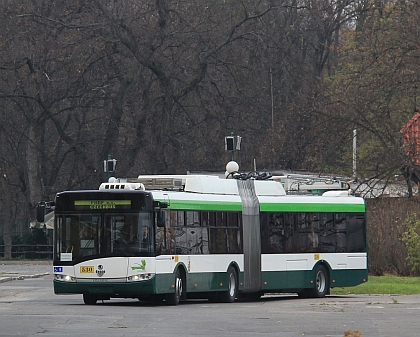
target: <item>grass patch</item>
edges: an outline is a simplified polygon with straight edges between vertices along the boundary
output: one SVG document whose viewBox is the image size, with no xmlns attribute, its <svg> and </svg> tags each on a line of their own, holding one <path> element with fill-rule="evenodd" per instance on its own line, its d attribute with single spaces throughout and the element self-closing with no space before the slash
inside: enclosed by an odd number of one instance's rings
<svg viewBox="0 0 420 337">
<path fill-rule="evenodd" d="M 368 282 L 364 283 L 355 287 L 337 288 L 331 288 L 331 295 L 359 294 L 398 294 L 403 295 L 416 294 L 420 294 L 420 277 L 403 277 L 388 275 L 382 276 L 369 276 Z"/>
</svg>

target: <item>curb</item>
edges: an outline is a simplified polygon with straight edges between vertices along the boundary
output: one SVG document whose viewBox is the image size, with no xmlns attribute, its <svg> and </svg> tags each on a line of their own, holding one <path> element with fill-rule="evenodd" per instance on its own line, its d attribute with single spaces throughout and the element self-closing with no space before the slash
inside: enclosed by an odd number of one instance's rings
<svg viewBox="0 0 420 337">
<path fill-rule="evenodd" d="M 50 273 L 40 273 L 42 274 L 27 275 L 23 275 L 7 277 L 0 277 L 0 283 L 9 282 L 9 281 L 18 280 L 23 280 L 29 278 L 38 278 L 43 276 L 50 275 Z"/>
</svg>

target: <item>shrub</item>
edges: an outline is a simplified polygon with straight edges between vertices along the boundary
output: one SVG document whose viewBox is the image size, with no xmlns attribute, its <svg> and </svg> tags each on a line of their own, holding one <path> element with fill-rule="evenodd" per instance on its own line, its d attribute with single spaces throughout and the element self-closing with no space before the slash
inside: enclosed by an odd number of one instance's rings
<svg viewBox="0 0 420 337">
<path fill-rule="evenodd" d="M 401 239 L 407 249 L 408 254 L 407 259 L 410 265 L 411 269 L 411 273 L 416 276 L 420 276 L 420 239 L 419 241 L 420 233 L 420 221 L 417 217 L 417 215 L 413 213 L 405 220 L 406 231 L 403 234 Z"/>
<path fill-rule="evenodd" d="M 389 273 L 402 276 L 410 276 L 410 266 L 407 257 L 407 250 L 401 238 L 405 230 L 404 220 L 412 213 L 420 214 L 420 206 L 417 199 L 416 200 L 405 198 L 386 198 L 382 199 L 366 199 L 367 211 L 368 234 L 369 252 L 369 274 L 379 276 Z"/>
</svg>

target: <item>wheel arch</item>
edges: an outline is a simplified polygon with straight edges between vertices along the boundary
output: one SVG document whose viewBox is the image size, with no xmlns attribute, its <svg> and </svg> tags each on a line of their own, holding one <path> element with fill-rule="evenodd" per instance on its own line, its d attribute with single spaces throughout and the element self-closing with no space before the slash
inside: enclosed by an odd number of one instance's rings
<svg viewBox="0 0 420 337">
<path fill-rule="evenodd" d="M 312 271 L 312 272 L 316 272 L 315 271 L 319 265 L 321 265 L 325 267 L 327 271 L 329 279 L 331 274 L 332 269 L 329 263 L 325 260 L 320 260 L 313 266 Z"/>
<path fill-rule="evenodd" d="M 174 268 L 173 272 L 175 275 L 176 270 L 179 269 L 181 273 L 184 273 L 183 277 L 184 276 L 186 276 L 186 272 L 187 268 L 185 264 L 183 262 L 179 262 Z"/>
<path fill-rule="evenodd" d="M 232 266 L 234 268 L 237 274 L 239 280 L 240 270 L 239 266 L 236 261 L 231 261 L 231 262 L 228 266 L 226 270 L 226 272 L 227 274 L 229 270 Z"/>
</svg>

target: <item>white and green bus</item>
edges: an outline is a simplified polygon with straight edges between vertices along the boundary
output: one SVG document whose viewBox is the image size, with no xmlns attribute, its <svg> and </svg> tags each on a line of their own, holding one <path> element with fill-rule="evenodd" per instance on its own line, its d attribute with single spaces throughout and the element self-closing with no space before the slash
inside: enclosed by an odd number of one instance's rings
<svg viewBox="0 0 420 337">
<path fill-rule="evenodd" d="M 100 190 L 72 191 L 57 193 L 55 203 L 54 252 L 54 293 L 59 294 L 82 294 L 84 303 L 92 304 L 113 298 L 133 298 L 141 300 L 161 299 L 173 305 L 189 298 L 207 298 L 212 301 L 233 302 L 238 298 L 257 298 L 266 293 L 294 292 L 302 296 L 323 297 L 329 293 L 331 287 L 355 286 L 367 281 L 367 237 L 364 199 L 348 195 L 348 191 L 330 191 L 318 196 L 298 195 L 287 195 L 280 182 L 272 180 L 243 179 L 223 179 L 216 176 L 141 176 L 135 179 L 114 179 L 101 185 Z"/>
</svg>

